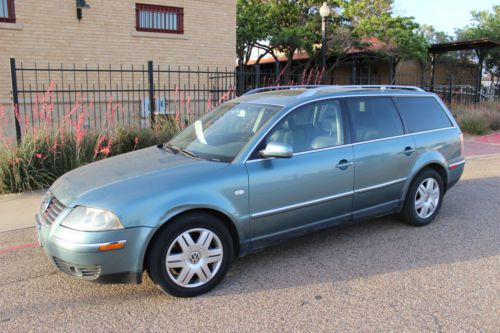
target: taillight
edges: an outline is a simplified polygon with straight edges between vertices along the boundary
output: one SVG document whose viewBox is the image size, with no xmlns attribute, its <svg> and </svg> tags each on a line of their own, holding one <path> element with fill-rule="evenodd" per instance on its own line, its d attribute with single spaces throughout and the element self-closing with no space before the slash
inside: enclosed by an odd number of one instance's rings
<svg viewBox="0 0 500 333">
<path fill-rule="evenodd" d="M 461 155 L 464 156 L 464 140 L 463 133 L 460 133 L 460 137 L 461 151 Z"/>
</svg>

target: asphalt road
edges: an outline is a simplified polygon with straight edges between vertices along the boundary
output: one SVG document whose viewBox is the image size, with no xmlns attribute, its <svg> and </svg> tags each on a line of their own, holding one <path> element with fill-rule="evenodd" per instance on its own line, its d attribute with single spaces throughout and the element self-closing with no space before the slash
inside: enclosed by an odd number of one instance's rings
<svg viewBox="0 0 500 333">
<path fill-rule="evenodd" d="M 209 294 L 193 299 L 177 299 L 163 294 L 148 279 L 141 285 L 98 285 L 77 280 L 58 272 L 49 263 L 39 248 L 28 246 L 35 241 L 35 229 L 31 228 L 0 233 L 0 332 L 24 332 L 28 331 L 65 332 L 84 330 L 92 332 L 159 331 L 163 332 L 248 331 L 281 332 L 285 331 L 364 332 L 396 331 L 471 332 L 500 332 L 500 155 L 468 159 L 463 180 L 447 194 L 440 214 L 434 223 L 424 228 L 406 226 L 393 217 L 372 220 L 307 236 L 237 260 L 222 284 Z"/>
</svg>

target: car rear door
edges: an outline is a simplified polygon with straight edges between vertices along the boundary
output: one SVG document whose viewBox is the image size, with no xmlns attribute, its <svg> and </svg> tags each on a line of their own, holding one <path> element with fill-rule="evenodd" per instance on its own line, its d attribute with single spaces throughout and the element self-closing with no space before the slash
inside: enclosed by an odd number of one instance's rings
<svg viewBox="0 0 500 333">
<path fill-rule="evenodd" d="M 352 206 L 353 182 L 353 147 L 348 143 L 349 137 L 345 131 L 347 124 L 338 101 L 328 101 L 305 106 L 293 111 L 274 127 L 257 149 L 263 149 L 267 142 L 282 142 L 291 145 L 294 150 L 293 158 L 273 158 L 263 159 L 256 155 L 246 163 L 249 179 L 249 193 L 252 237 L 255 246 L 259 247 L 259 242 L 263 242 L 290 237 L 318 228 L 341 222 L 350 218 Z"/>
<path fill-rule="evenodd" d="M 410 135 L 406 135 L 399 113 L 390 97 L 358 97 L 345 99 L 350 121 L 354 153 L 354 188 L 353 217 L 358 218 L 365 216 L 383 214 L 391 211 L 396 208 L 401 198 L 403 188 L 409 174 L 415 162 L 415 144 L 413 139 Z"/>
</svg>

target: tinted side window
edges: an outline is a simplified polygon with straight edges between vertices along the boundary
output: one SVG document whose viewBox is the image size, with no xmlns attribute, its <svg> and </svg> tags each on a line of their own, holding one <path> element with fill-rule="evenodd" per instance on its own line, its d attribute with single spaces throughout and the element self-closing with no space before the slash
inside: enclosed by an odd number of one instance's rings
<svg viewBox="0 0 500 333">
<path fill-rule="evenodd" d="M 359 142 L 384 138 L 396 136 L 404 134 L 404 130 L 400 118 L 394 105 L 390 98 L 382 97 L 366 97 L 362 98 L 350 98 L 346 99 L 347 106 L 352 125 L 353 135 L 354 142 Z"/>
<path fill-rule="evenodd" d="M 432 97 L 399 97 L 397 100 L 401 115 L 411 133 L 429 130 L 451 127 L 452 123 L 439 103 Z"/>
<path fill-rule="evenodd" d="M 344 144 L 344 138 L 343 121 L 340 103 L 336 100 L 312 104 L 304 106 L 293 111 L 283 119 L 276 126 L 267 136 L 266 143 L 271 142 L 280 142 L 289 144 L 293 149 L 294 153 L 336 146 Z"/>
</svg>

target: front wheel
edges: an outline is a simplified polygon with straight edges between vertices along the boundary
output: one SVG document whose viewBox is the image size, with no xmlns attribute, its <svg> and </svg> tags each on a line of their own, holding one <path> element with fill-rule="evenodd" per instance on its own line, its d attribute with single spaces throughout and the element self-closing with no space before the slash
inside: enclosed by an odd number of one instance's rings
<svg viewBox="0 0 500 333">
<path fill-rule="evenodd" d="M 183 297 L 193 297 L 207 292 L 213 288 L 222 280 L 228 269 L 233 258 L 233 244 L 231 235 L 223 223 L 212 215 L 204 213 L 195 213 L 182 216 L 171 221 L 154 239 L 148 252 L 147 265 L 147 271 L 152 280 L 161 290 L 174 296 Z"/>
<path fill-rule="evenodd" d="M 401 215 L 405 221 L 411 225 L 418 226 L 423 226 L 432 222 L 440 211 L 444 190 L 443 181 L 439 173 L 432 169 L 424 169 L 413 181 L 408 191 L 404 207 Z"/>
</svg>

